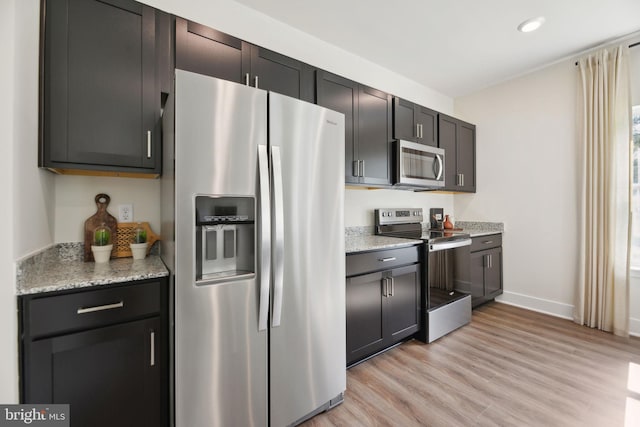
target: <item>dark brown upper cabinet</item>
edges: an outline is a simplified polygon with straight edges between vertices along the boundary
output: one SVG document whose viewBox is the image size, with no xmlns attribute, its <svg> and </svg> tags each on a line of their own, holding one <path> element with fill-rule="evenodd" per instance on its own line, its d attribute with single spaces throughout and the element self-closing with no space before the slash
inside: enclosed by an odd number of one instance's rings
<svg viewBox="0 0 640 427">
<path fill-rule="evenodd" d="M 394 96 L 393 111 L 393 138 L 399 140 L 405 140 L 424 144 L 436 147 L 438 146 L 438 137 L 437 130 L 438 112 Z"/>
<path fill-rule="evenodd" d="M 256 87 L 275 92 L 313 103 L 313 67 L 291 58 L 246 42 L 205 26 L 176 17 L 176 68 Z"/>
<path fill-rule="evenodd" d="M 476 192 L 476 172 L 475 168 L 476 160 L 476 138 L 475 125 L 463 121 L 443 114 L 439 114 L 438 127 L 439 129 L 438 134 L 439 147 L 445 149 L 445 186 L 443 190 L 462 192 Z"/>
<path fill-rule="evenodd" d="M 158 55 L 156 43 L 156 15 L 161 14 L 158 24 L 170 22 L 168 16 L 146 5 L 130 0 L 43 0 L 41 6 L 41 59 L 39 165 L 59 173 L 76 173 L 106 175 L 157 177 L 161 171 L 161 139 L 160 130 L 161 94 L 160 81 L 157 77 L 158 67 Z"/>
<path fill-rule="evenodd" d="M 345 183 L 350 184 L 364 184 L 372 186 L 391 186 L 391 140 L 392 100 L 390 95 L 376 89 L 370 88 L 350 80 L 318 69 L 316 73 L 316 104 L 345 114 Z"/>
</svg>

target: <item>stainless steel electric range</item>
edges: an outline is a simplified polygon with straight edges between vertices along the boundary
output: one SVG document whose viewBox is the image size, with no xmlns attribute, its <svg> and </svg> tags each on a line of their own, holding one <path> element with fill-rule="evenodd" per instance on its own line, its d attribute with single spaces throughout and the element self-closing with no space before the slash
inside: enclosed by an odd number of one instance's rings
<svg viewBox="0 0 640 427">
<path fill-rule="evenodd" d="M 376 234 L 393 237 L 423 240 L 425 245 L 423 267 L 422 302 L 422 323 L 418 338 L 429 343 L 470 322 L 471 318 L 470 248 L 471 242 L 470 235 L 464 232 L 442 229 L 423 228 L 423 212 L 421 208 L 408 209 L 388 208 L 390 209 L 375 209 Z"/>
</svg>

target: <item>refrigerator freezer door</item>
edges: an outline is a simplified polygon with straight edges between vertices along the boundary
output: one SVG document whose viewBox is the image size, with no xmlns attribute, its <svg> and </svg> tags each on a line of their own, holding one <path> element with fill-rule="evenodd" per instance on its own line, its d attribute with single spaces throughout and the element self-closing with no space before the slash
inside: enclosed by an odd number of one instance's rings
<svg viewBox="0 0 640 427">
<path fill-rule="evenodd" d="M 344 115 L 278 94 L 269 93 L 269 138 L 273 165 L 274 157 L 280 154 L 282 191 L 275 189 L 271 195 L 282 194 L 282 208 L 272 210 L 273 236 L 273 263 L 282 262 L 280 266 L 272 266 L 275 273 L 282 267 L 283 278 L 281 303 L 274 301 L 274 306 L 281 309 L 280 326 L 270 328 L 270 426 L 287 426 L 306 417 L 342 393 L 346 389 L 345 318 L 344 194 Z M 284 227 L 280 238 L 278 226 Z M 279 182 L 274 176 L 272 184 Z"/>
<path fill-rule="evenodd" d="M 258 174 L 258 146 L 266 147 L 267 92 L 177 69 L 175 95 L 175 189 L 176 205 L 175 336 L 175 375 L 176 427 L 207 426 L 267 426 L 267 330 L 258 331 L 259 273 L 254 279 L 212 284 L 195 284 L 196 195 L 241 196 L 256 197 L 256 210 L 261 202 L 257 194 Z"/>
</svg>

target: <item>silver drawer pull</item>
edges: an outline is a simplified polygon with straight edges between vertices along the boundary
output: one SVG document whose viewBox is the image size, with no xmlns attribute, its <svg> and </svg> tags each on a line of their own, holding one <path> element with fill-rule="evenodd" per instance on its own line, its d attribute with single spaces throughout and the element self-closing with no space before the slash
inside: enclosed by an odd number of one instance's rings
<svg viewBox="0 0 640 427">
<path fill-rule="evenodd" d="M 151 159 L 152 155 L 152 134 L 150 130 L 148 130 L 147 133 L 147 159 Z"/>
<path fill-rule="evenodd" d="M 396 259 L 396 257 L 386 257 L 388 258 L 385 258 L 377 259 L 382 262 L 386 262 L 395 261 Z"/>
<path fill-rule="evenodd" d="M 121 302 L 116 303 L 98 306 L 77 308 L 77 314 L 83 314 L 113 309 L 120 308 L 122 308 L 124 305 L 123 301 L 119 301 Z"/>
<path fill-rule="evenodd" d="M 491 240 L 486 240 L 488 241 L 484 241 L 481 243 L 486 244 L 491 244 L 494 242 Z"/>
<path fill-rule="evenodd" d="M 155 366 L 155 332 L 151 329 L 150 336 L 150 366 Z"/>
</svg>

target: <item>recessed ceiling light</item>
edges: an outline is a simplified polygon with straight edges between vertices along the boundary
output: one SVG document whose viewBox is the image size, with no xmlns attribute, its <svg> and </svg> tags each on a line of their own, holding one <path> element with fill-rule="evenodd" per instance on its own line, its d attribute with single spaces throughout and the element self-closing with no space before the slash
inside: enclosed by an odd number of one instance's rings
<svg viewBox="0 0 640 427">
<path fill-rule="evenodd" d="M 540 16 L 540 17 L 528 19 L 521 23 L 517 26 L 518 31 L 525 33 L 532 32 L 538 29 L 545 21 L 544 17 Z"/>
</svg>

